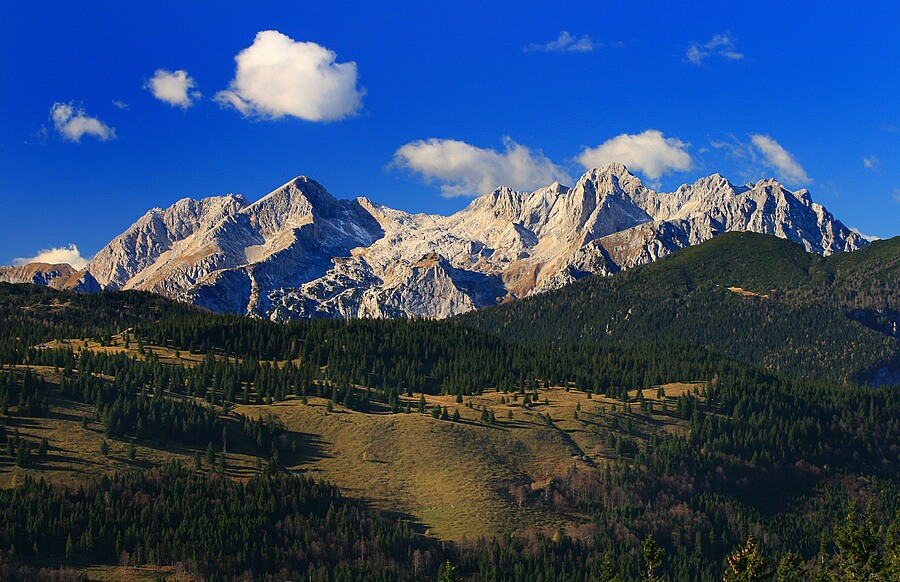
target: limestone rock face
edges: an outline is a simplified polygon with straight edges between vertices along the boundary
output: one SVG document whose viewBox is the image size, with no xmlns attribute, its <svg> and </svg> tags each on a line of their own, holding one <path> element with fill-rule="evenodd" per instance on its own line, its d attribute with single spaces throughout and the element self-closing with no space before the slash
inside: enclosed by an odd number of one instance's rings
<svg viewBox="0 0 900 582">
<path fill-rule="evenodd" d="M 792 192 L 772 179 L 737 187 L 716 174 L 664 194 L 648 189 L 620 163 L 586 172 L 571 189 L 556 183 L 529 193 L 500 188 L 476 199 L 464 209 L 450 216 L 411 214 L 382 206 L 365 198 L 338 200 L 312 179 L 299 177 L 252 204 L 237 195 L 179 201 L 167 210 L 153 209 L 98 253 L 83 272 L 52 275 L 48 269 L 31 268 L 41 282 L 88 291 L 99 289 L 145 289 L 219 311 L 242 313 L 281 321 L 301 317 L 445 317 L 556 288 L 590 274 L 607 275 L 655 260 L 726 231 L 750 231 L 778 236 L 801 243 L 806 250 L 826 255 L 867 246 L 868 241 L 845 227 L 803 190 Z M 0 280 L 28 278 L 26 274 L 10 274 L 0 270 Z"/>
<path fill-rule="evenodd" d="M 0 266 L 0 282 L 15 283 L 28 283 L 49 286 L 55 288 L 65 288 L 70 286 L 74 276 L 77 281 L 78 271 L 66 263 L 56 264 L 39 263 L 35 262 L 17 266 Z"/>
</svg>

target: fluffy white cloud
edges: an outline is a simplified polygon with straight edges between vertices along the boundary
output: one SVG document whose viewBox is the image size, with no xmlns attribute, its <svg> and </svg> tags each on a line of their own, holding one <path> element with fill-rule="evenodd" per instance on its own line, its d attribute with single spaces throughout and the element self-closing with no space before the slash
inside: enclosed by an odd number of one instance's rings
<svg viewBox="0 0 900 582">
<path fill-rule="evenodd" d="M 195 99 L 201 98 L 201 93 L 195 90 L 197 85 L 194 79 L 185 70 L 170 71 L 163 69 L 157 69 L 151 79 L 145 84 L 145 88 L 149 90 L 155 98 L 171 105 L 186 109 L 192 105 Z"/>
<path fill-rule="evenodd" d="M 82 108 L 76 106 L 72 103 L 65 103 L 55 102 L 50 110 L 50 116 L 55 128 L 65 139 L 79 143 L 83 135 L 89 135 L 103 141 L 116 138 L 115 130 L 97 119 L 88 116 Z"/>
<path fill-rule="evenodd" d="M 647 130 L 638 134 L 623 134 L 610 139 L 597 147 L 585 149 L 576 160 L 587 169 L 602 167 L 614 162 L 622 163 L 633 171 L 639 171 L 654 182 L 658 182 L 661 176 L 672 171 L 687 171 L 693 167 L 693 161 L 686 148 L 690 145 L 676 138 L 666 138 L 660 130 Z"/>
<path fill-rule="evenodd" d="M 66 247 L 53 248 L 40 250 L 35 256 L 31 257 L 13 259 L 13 264 L 18 265 L 23 265 L 35 262 L 53 264 L 66 263 L 79 270 L 85 267 L 90 259 L 82 257 L 76 245 L 71 244 Z"/>
<path fill-rule="evenodd" d="M 730 60 L 741 60 L 745 58 L 744 54 L 736 51 L 734 43 L 730 36 L 730 32 L 726 31 L 722 33 L 714 35 L 710 40 L 705 43 L 700 43 L 694 42 L 689 45 L 684 58 L 690 63 L 696 65 L 701 65 L 705 60 L 711 56 L 718 56 Z"/>
<path fill-rule="evenodd" d="M 276 30 L 258 32 L 252 45 L 239 53 L 235 58 L 237 64 L 235 77 L 227 90 L 216 93 L 215 100 L 224 105 L 231 105 L 246 116 L 256 116 L 272 119 L 291 116 L 310 121 L 327 121 L 341 119 L 355 114 L 361 108 L 364 91 L 357 88 L 357 66 L 355 62 L 337 63 L 335 52 L 312 42 L 298 42 Z"/>
<path fill-rule="evenodd" d="M 776 170 L 784 181 L 797 185 L 809 184 L 811 180 L 804 169 L 789 152 L 784 149 L 777 141 L 766 135 L 754 134 L 750 136 L 753 145 L 763 157 L 763 164 Z"/>
<path fill-rule="evenodd" d="M 597 46 L 593 39 L 587 34 L 580 37 L 576 37 L 567 31 L 562 31 L 556 40 L 546 43 L 536 43 L 526 46 L 523 50 L 526 52 L 589 52 L 594 50 Z"/>
<path fill-rule="evenodd" d="M 548 185 L 555 181 L 571 183 L 571 177 L 539 151 L 532 151 L 507 137 L 504 141 L 504 151 L 479 148 L 461 141 L 435 138 L 411 142 L 398 149 L 394 156 L 393 165 L 419 173 L 425 180 L 441 182 L 441 192 L 445 197 L 472 196 L 486 193 L 500 186 L 506 186 L 521 190 L 529 190 Z"/>
<path fill-rule="evenodd" d="M 872 171 L 877 171 L 880 167 L 880 159 L 875 155 L 863 158 L 863 164 L 866 169 Z"/>
</svg>

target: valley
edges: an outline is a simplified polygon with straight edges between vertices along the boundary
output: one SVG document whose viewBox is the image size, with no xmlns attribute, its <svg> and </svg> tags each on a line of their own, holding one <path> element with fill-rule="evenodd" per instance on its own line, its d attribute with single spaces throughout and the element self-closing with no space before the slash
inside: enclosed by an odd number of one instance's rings
<svg viewBox="0 0 900 582">
<path fill-rule="evenodd" d="M 65 563 L 92 577 L 163 575 L 234 576 L 247 569 L 330 581 L 333 574 L 388 580 L 438 576 L 449 560 L 469 579 L 637 580 L 646 560 L 642 549 L 651 536 L 665 552 L 661 567 L 674 580 L 715 579 L 752 534 L 772 561 L 790 563 L 795 554 L 808 574 L 847 551 L 842 532 L 861 523 L 847 504 L 866 508 L 881 527 L 874 550 L 889 568 L 900 494 L 896 386 L 867 387 L 868 372 L 898 366 L 898 342 L 882 319 L 896 308 L 897 240 L 881 242 L 851 254 L 821 258 L 788 241 L 751 233 L 730 233 L 611 278 L 590 278 L 544 294 L 446 320 L 301 320 L 285 323 L 218 313 L 137 291 L 84 294 L 41 286 L 0 284 L 0 402 L 1 406 L 0 507 L 20 514 L 0 536 L 5 577 L 27 577 Z M 120 530 L 105 525 L 120 516 L 131 524 Z M 117 514 L 107 514 L 102 499 L 115 499 Z M 225 502 L 229 512 L 203 510 Z M 164 526 L 165 536 L 146 536 Z M 230 558 L 218 559 L 223 543 Z"/>
<path fill-rule="evenodd" d="M 271 404 L 216 407 L 224 421 L 237 424 L 239 418 L 271 418 L 285 427 L 283 468 L 326 480 L 383 511 L 404 514 L 424 534 L 448 541 L 513 534 L 532 528 L 574 527 L 589 520 L 589 515 L 552 509 L 550 485 L 574 471 L 594 471 L 621 456 L 611 440 L 624 433 L 638 443 L 646 443 L 651 436 L 688 435 L 691 425 L 677 416 L 678 398 L 705 392 L 706 383 L 675 383 L 629 392 L 626 400 L 557 387 L 542 387 L 530 393 L 488 391 L 464 397 L 426 394 L 399 398 L 400 415 L 383 406 L 361 413 L 325 398 L 288 396 Z M 109 439 L 109 454 L 100 455 L 101 443 L 108 438 L 93 406 L 57 399 L 44 417 L 8 421 L 7 427 L 29 441 L 52 443 L 47 459 L 28 468 L 0 464 L 0 487 L 14 486 L 27 476 L 71 484 L 114 471 L 150 468 L 174 460 L 190 467 L 195 453 L 205 453 L 205 447 L 160 446 L 131 439 Z M 104 342 L 74 340 L 46 342 L 43 349 L 83 349 L 102 354 L 121 354 L 174 366 L 193 366 L 202 362 L 202 356 L 151 344 L 138 346 L 121 335 Z M 243 480 L 257 473 L 256 460 L 265 456 L 254 453 L 252 444 L 241 438 L 229 444 L 226 475 Z M 44 383 L 58 388 L 61 373 L 50 366 L 28 366 Z M 128 447 L 134 443 L 134 458 L 129 458 Z"/>
</svg>

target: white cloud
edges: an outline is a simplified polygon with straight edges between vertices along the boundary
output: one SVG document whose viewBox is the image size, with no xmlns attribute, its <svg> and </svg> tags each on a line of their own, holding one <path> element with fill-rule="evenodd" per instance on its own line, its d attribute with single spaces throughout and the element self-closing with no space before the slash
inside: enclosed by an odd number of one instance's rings
<svg viewBox="0 0 900 582">
<path fill-rule="evenodd" d="M 66 247 L 53 248 L 40 250 L 34 257 L 18 258 L 13 259 L 13 265 L 23 265 L 35 262 L 53 264 L 66 263 L 79 270 L 85 267 L 90 259 L 82 257 L 76 245 L 71 244 Z"/>
<path fill-rule="evenodd" d="M 734 134 L 728 134 L 728 140 L 717 140 L 710 138 L 710 146 L 716 150 L 724 150 L 730 156 L 736 160 L 745 161 L 756 161 L 757 157 L 751 145 L 740 140 Z"/>
<path fill-rule="evenodd" d="M 693 160 L 685 149 L 690 145 L 676 138 L 665 138 L 661 131 L 651 129 L 638 134 L 623 134 L 610 139 L 597 147 L 585 149 L 576 160 L 587 169 L 602 167 L 615 162 L 623 163 L 631 170 L 641 172 L 655 183 L 661 176 L 672 171 L 687 171 L 693 167 Z"/>
<path fill-rule="evenodd" d="M 763 164 L 776 170 L 782 179 L 793 184 L 802 185 L 812 182 L 804 169 L 789 152 L 784 149 L 777 141 L 768 136 L 760 134 L 754 134 L 750 136 L 752 143 L 763 157 Z"/>
<path fill-rule="evenodd" d="M 444 197 L 471 196 L 487 193 L 500 186 L 506 186 L 520 190 L 529 190 L 548 185 L 555 181 L 571 183 L 571 178 L 568 174 L 539 151 L 532 151 L 507 137 L 504 141 L 504 151 L 479 148 L 461 141 L 435 138 L 411 142 L 399 148 L 394 156 L 393 164 L 420 174 L 425 180 L 441 182 L 441 190 Z"/>
<path fill-rule="evenodd" d="M 875 155 L 863 158 L 863 164 L 866 169 L 872 171 L 877 171 L 880 167 L 880 159 Z"/>
<path fill-rule="evenodd" d="M 592 38 L 586 34 L 580 37 L 575 36 L 566 31 L 561 31 L 559 36 L 556 40 L 546 43 L 533 43 L 523 48 L 524 52 L 589 52 L 594 50 L 598 46 Z"/>
<path fill-rule="evenodd" d="M 112 104 L 117 108 L 122 110 L 126 110 L 129 109 L 129 105 L 126 103 L 120 100 L 112 100 Z"/>
<path fill-rule="evenodd" d="M 115 130 L 97 119 L 88 116 L 82 108 L 76 106 L 72 103 L 65 103 L 55 102 L 50 110 L 50 115 L 56 129 L 64 138 L 79 143 L 83 135 L 90 135 L 102 141 L 116 138 Z"/>
<path fill-rule="evenodd" d="M 364 91 L 357 88 L 357 66 L 355 62 L 337 63 L 335 52 L 312 42 L 298 42 L 277 31 L 270 30 L 257 33 L 252 45 L 239 53 L 235 58 L 237 64 L 235 77 L 227 90 L 218 92 L 214 98 L 222 105 L 231 105 L 244 115 L 273 119 L 291 116 L 310 121 L 324 121 L 337 120 L 356 114 L 361 107 Z"/>
<path fill-rule="evenodd" d="M 170 71 L 163 69 L 157 69 L 151 79 L 147 81 L 144 87 L 152 92 L 154 97 L 171 105 L 186 109 L 192 105 L 195 100 L 201 98 L 201 93 L 195 90 L 197 85 L 194 79 L 185 70 Z"/>
<path fill-rule="evenodd" d="M 893 197 L 896 202 L 900 204 L 900 188 L 896 189 L 894 189 L 893 193 Z"/>
<path fill-rule="evenodd" d="M 692 42 L 686 51 L 685 56 L 686 61 L 695 65 L 701 65 L 705 60 L 711 56 L 718 56 L 730 60 L 741 60 L 745 58 L 745 55 L 735 50 L 735 45 L 730 36 L 730 32 L 726 31 L 722 33 L 714 35 L 710 40 L 705 43 Z"/>
</svg>

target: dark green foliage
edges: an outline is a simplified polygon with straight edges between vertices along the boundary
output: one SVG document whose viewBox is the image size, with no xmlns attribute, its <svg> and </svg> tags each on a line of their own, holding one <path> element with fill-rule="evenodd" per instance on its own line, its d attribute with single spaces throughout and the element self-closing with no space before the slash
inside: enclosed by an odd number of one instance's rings
<svg viewBox="0 0 900 582">
<path fill-rule="evenodd" d="M 85 294 L 54 290 L 44 286 L 0 283 L 0 320 L 3 324 L 0 328 L 0 361 L 5 362 L 19 361 L 29 349 L 41 343 L 52 339 L 93 337 L 100 340 L 140 322 L 179 317 L 203 311 L 198 308 L 169 300 L 149 293 L 132 291 Z"/>
<path fill-rule="evenodd" d="M 556 291 L 462 316 L 459 320 L 480 330 L 498 331 L 502 336 L 520 342 L 563 345 L 582 343 L 623 346 L 656 342 L 688 344 L 705 347 L 800 377 L 851 383 L 883 383 L 884 371 L 900 373 L 900 238 L 877 242 L 869 248 L 825 258 L 804 252 L 799 245 L 775 237 L 748 233 L 730 233 L 674 254 L 669 258 L 610 277 L 589 277 Z M 745 297 L 727 290 L 736 286 L 768 297 Z"/>
<path fill-rule="evenodd" d="M 881 370 L 896 370 L 900 241 L 885 241 L 860 252 L 823 259 L 771 237 L 735 233 L 610 279 L 591 278 L 556 292 L 447 321 L 300 321 L 287 324 L 212 314 L 143 294 L 75 295 L 26 286 L 0 286 L 0 407 L 11 423 L 0 432 L 6 463 L 40 468 L 45 448 L 20 437 L 13 424 L 74 400 L 94 407 L 107 438 L 165 443 L 176 440 L 195 449 L 192 473 L 173 467 L 140 475 L 119 475 L 69 491 L 34 482 L 0 495 L 2 504 L 21 508 L 0 531 L 0 549 L 9 557 L 119 562 L 124 554 L 133 562 L 184 563 L 189 571 L 212 577 L 248 575 L 327 580 L 374 579 L 431 579 L 451 572 L 470 580 L 721 580 L 734 560 L 736 580 L 762 575 L 795 580 L 808 564 L 820 564 L 804 575 L 828 581 L 875 574 L 900 580 L 900 525 L 886 523 L 900 505 L 900 387 L 859 387 Z M 415 407 L 439 419 L 461 421 L 440 405 L 427 410 L 424 393 L 469 396 L 496 389 L 564 436 L 566 424 L 541 391 L 547 385 L 583 393 L 587 407 L 576 407 L 579 430 L 603 430 L 612 462 L 552 476 L 540 491 L 511 486 L 509 494 L 521 510 L 538 509 L 578 522 L 578 535 L 534 533 L 471 541 L 461 549 L 412 535 L 404 522 L 376 516 L 325 486 L 282 474 L 291 436 L 274 418 L 224 417 L 233 404 L 256 404 L 308 397 L 326 398 L 326 409 L 397 412 Z M 39 348 L 39 342 L 62 337 L 95 337 L 101 341 L 129 326 L 131 344 L 146 352 L 141 358 Z M 226 479 L 227 451 L 234 438 L 256 446 L 258 477 L 243 485 Z M 677 381 L 703 382 L 698 391 L 655 403 L 634 391 Z M 161 364 L 150 351 L 157 345 L 204 354 L 203 362 L 191 368 Z M 63 379 L 58 391 L 33 372 L 29 365 L 59 367 Z M 485 431 L 508 431 L 489 408 L 477 405 Z M 594 415 L 593 394 L 616 399 L 615 409 Z M 689 430 L 666 433 L 650 408 Z M 846 510 L 847 498 L 870 501 L 864 516 Z M 770 297 L 741 297 L 725 289 L 732 284 Z M 297 510 L 297 496 L 317 499 Z M 838 526 L 819 550 L 821 533 Z M 148 530 L 168 526 L 148 542 Z M 99 492 L 113 499 L 114 516 Z M 216 502 L 228 511 L 208 510 Z"/>
<path fill-rule="evenodd" d="M 643 567 L 642 582 L 656 582 L 664 579 L 661 575 L 661 571 L 663 567 L 663 560 L 665 556 L 664 550 L 660 548 L 651 534 L 646 537 L 642 543 Z"/>
<path fill-rule="evenodd" d="M 775 580 L 778 582 L 795 582 L 802 579 L 805 574 L 805 570 L 803 562 L 799 555 L 790 550 L 782 559 L 776 571 Z"/>
<path fill-rule="evenodd" d="M 116 475 L 87 483 L 74 490 L 28 479 L 18 488 L 0 491 L 0 503 L 5 525 L 0 531 L 0 550 L 8 555 L 13 546 L 20 549 L 40 547 L 42 557 L 89 563 L 178 564 L 205 577 L 236 576 L 246 571 L 275 573 L 284 572 L 292 579 L 322 579 L 324 572 L 344 568 L 353 579 L 384 580 L 410 579 L 406 559 L 416 551 L 428 554 L 431 564 L 440 562 L 440 549 L 417 538 L 405 522 L 388 519 L 342 497 L 336 487 L 299 476 L 254 477 L 244 484 L 215 474 L 203 477 L 172 464 L 147 473 Z"/>
<path fill-rule="evenodd" d="M 834 542 L 837 551 L 830 562 L 829 575 L 836 580 L 874 580 L 885 568 L 885 559 L 881 549 L 882 538 L 881 531 L 872 504 L 868 505 L 863 515 L 858 515 L 855 502 L 850 502 L 844 524 L 836 528 Z"/>
</svg>

